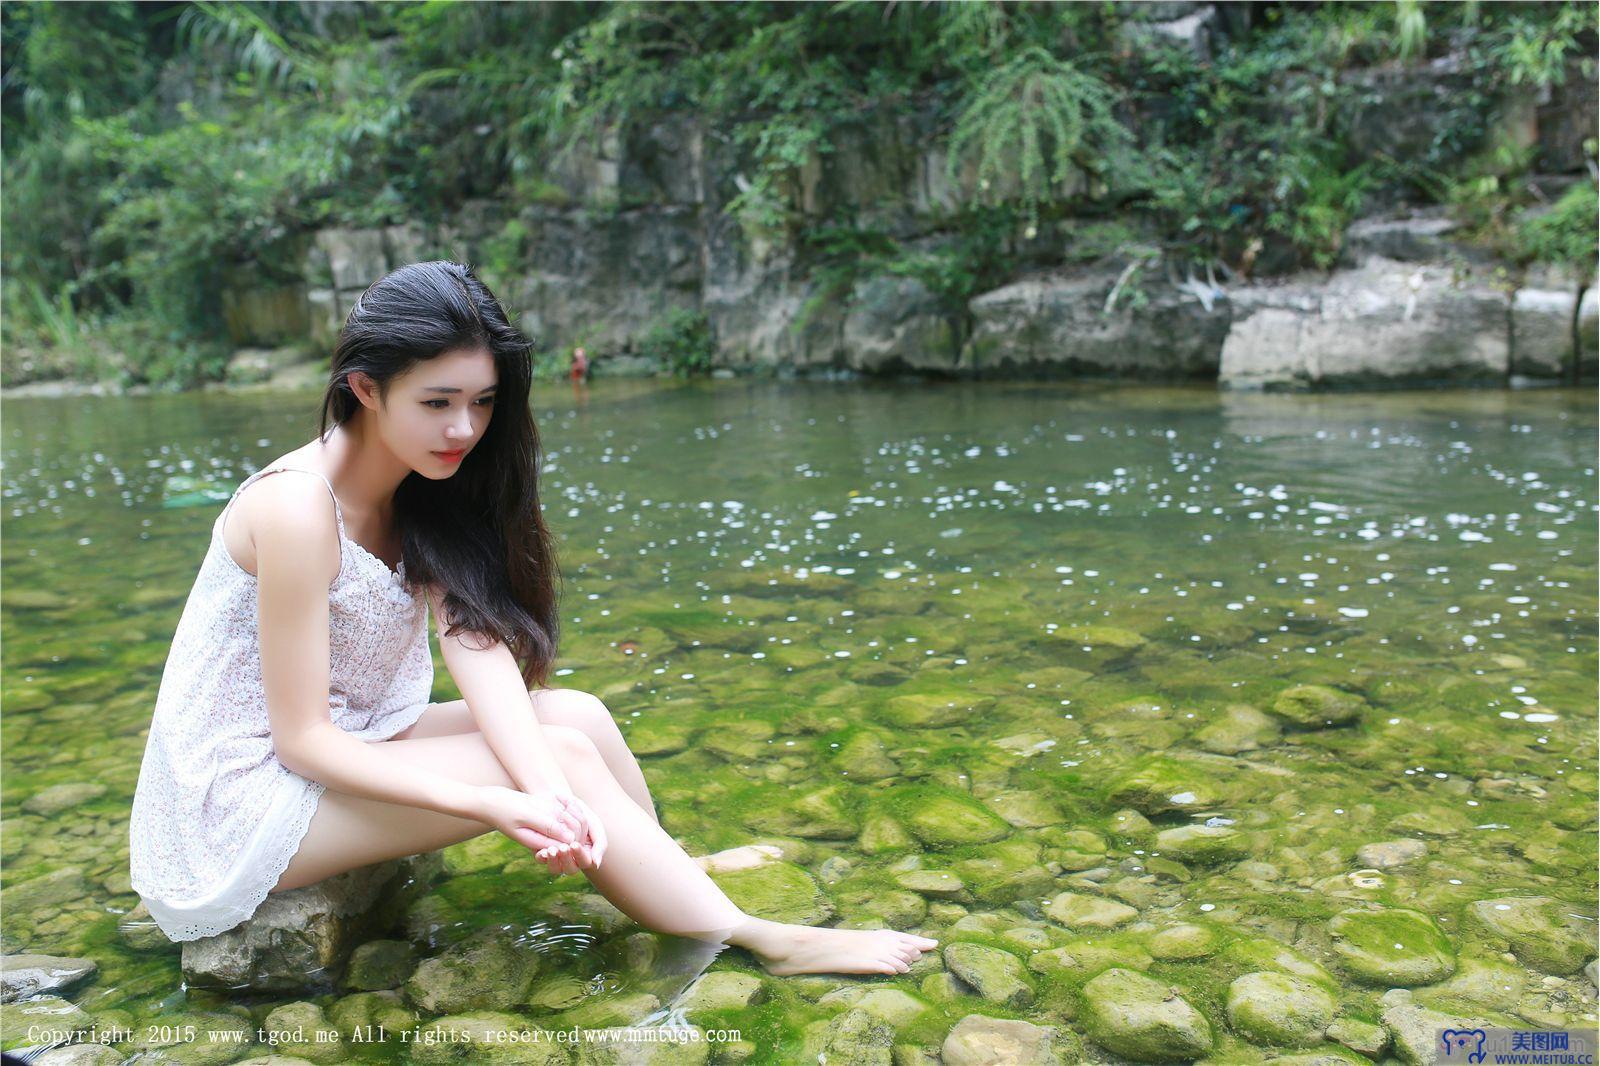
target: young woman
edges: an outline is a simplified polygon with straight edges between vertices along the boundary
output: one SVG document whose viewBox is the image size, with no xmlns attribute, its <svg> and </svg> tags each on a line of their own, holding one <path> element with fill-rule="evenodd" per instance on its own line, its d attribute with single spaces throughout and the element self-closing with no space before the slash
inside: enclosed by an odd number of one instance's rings
<svg viewBox="0 0 1600 1066">
<path fill-rule="evenodd" d="M 556 874 L 581 871 L 608 900 L 648 929 L 745 946 L 772 972 L 902 973 L 937 941 L 896 931 L 814 928 L 762 920 L 743 913 L 660 826 L 643 774 L 604 705 L 589 693 L 545 686 L 557 650 L 556 559 L 538 500 L 539 444 L 529 408 L 530 348 L 491 292 L 462 264 L 441 261 L 406 265 L 374 283 L 355 303 L 335 347 L 319 437 L 244 480 L 213 526 L 210 546 L 178 625 L 160 686 L 130 821 L 131 881 L 163 932 L 176 941 L 215 935 L 250 917 L 265 897 L 380 861 L 432 851 L 495 829 L 528 848 Z M 430 607 L 444 660 L 464 699 L 428 704 L 433 674 L 426 629 Z"/>
</svg>

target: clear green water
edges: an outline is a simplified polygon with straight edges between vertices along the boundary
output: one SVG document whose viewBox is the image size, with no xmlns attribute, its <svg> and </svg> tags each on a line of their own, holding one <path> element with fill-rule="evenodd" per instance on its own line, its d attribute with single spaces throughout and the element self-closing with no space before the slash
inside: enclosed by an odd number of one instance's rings
<svg viewBox="0 0 1600 1066">
<path fill-rule="evenodd" d="M 937 1048 L 955 1022 L 974 1012 L 1070 1029 L 1092 1061 L 1117 1061 L 1085 1034 L 1084 984 L 1110 965 L 1142 971 L 1178 990 L 1210 1023 L 1214 1062 L 1258 1062 L 1274 1054 L 1229 1023 L 1228 983 L 1245 972 L 1287 969 L 1323 982 L 1346 1017 L 1377 1023 L 1387 982 L 1363 978 L 1329 921 L 1347 909 L 1407 908 L 1431 917 L 1453 975 L 1415 988 L 1418 1001 L 1516 1024 L 1593 1026 L 1595 997 L 1572 938 L 1593 934 L 1596 891 L 1596 417 L 1593 391 L 1268 396 L 1066 385 L 865 386 L 726 381 L 680 386 L 603 381 L 580 406 L 565 387 L 534 397 L 549 464 L 542 494 L 567 575 L 560 684 L 600 694 L 636 746 L 668 830 L 699 853 L 762 839 L 787 842 L 796 860 L 783 893 L 763 898 L 757 877 L 724 879 L 738 901 L 846 926 L 891 925 L 1008 952 L 1028 991 L 1016 995 L 952 978 L 938 952 L 899 978 L 764 978 L 762 1003 L 698 1021 L 740 1029 L 747 1044 L 712 1050 L 712 1060 L 812 1061 L 830 1038 L 833 1063 L 897 1045 Z M 8 400 L 3 406 L 3 729 L 4 950 L 94 958 L 99 975 L 66 995 L 94 1020 L 134 1027 L 123 1055 L 146 1049 L 145 1024 L 248 1013 L 254 1023 L 289 1001 L 334 1007 L 342 993 L 246 997 L 184 988 L 176 949 L 151 948 L 128 923 L 127 816 L 165 653 L 221 502 L 243 476 L 314 435 L 314 394 Z M 497 1008 L 534 1027 L 605 1016 L 637 1021 L 673 993 L 671 943 L 594 914 L 582 877 L 552 879 L 494 834 L 451 850 L 427 906 L 444 919 L 419 959 L 496 928 L 540 965 L 539 990 L 580 989 L 580 1015 L 508 1002 Z M 1330 728 L 1284 728 L 1282 693 L 1306 683 L 1342 691 L 1354 718 Z M 1474 903 L 1537 896 L 1550 927 L 1512 936 L 1475 919 Z M 1419 840 L 1426 852 L 1386 869 L 1356 859 L 1363 844 Z M 1107 928 L 1081 924 L 1065 892 L 1134 909 Z M 187 1061 L 228 1061 L 272 1050 L 179 1043 L 166 1053 Z M 41 789 L 80 782 L 95 786 L 56 813 L 23 809 Z M 1232 830 L 1218 838 L 1157 847 L 1157 833 L 1198 823 Z M 393 1040 L 330 1053 L 405 1059 L 409 1049 Z M 749 954 L 730 948 L 711 967 L 762 974 Z M 915 998 L 877 997 L 841 1021 L 860 991 L 889 987 Z M 181 507 L 186 475 L 221 491 Z M 436 700 L 458 695 L 438 660 Z M 5 1045 L 27 1044 L 7 1007 Z M 852 1045 L 863 1011 L 879 1027 Z"/>
</svg>

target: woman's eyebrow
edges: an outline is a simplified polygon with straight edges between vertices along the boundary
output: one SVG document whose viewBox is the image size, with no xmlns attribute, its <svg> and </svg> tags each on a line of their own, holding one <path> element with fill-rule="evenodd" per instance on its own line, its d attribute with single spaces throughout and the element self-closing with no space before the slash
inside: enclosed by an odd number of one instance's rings
<svg viewBox="0 0 1600 1066">
<path fill-rule="evenodd" d="M 459 389 L 461 388 L 446 386 L 432 386 L 426 388 L 425 391 L 451 394 L 459 393 L 464 390 Z M 496 391 L 497 386 L 492 385 L 480 390 L 480 393 Z"/>
</svg>

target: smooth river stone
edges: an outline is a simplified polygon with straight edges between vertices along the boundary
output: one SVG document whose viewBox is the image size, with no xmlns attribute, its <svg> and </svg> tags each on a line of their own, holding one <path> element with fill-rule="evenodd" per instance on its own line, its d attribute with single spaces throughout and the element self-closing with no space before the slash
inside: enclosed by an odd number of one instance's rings
<svg viewBox="0 0 1600 1066">
<path fill-rule="evenodd" d="M 1308 684 L 1291 687 L 1278 695 L 1270 710 L 1274 715 L 1293 727 L 1304 730 L 1314 730 L 1345 725 L 1357 720 L 1367 703 L 1359 696 L 1321 685 Z"/>
<path fill-rule="evenodd" d="M 1070 928 L 1111 928 L 1136 918 L 1139 912 L 1132 907 L 1112 900 L 1070 892 L 1062 892 L 1055 897 L 1045 906 L 1045 913 L 1050 919 Z"/>
<path fill-rule="evenodd" d="M 1450 976 L 1456 969 L 1455 953 L 1446 937 L 1425 914 L 1413 910 L 1393 909 L 1373 911 L 1351 909 L 1340 912 L 1329 921 L 1328 929 L 1334 940 L 1333 946 L 1348 971 L 1364 982 L 1389 988 L 1430 984 Z"/>
<path fill-rule="evenodd" d="M 1253 1043 L 1271 1046 L 1306 1047 L 1319 1042 L 1336 1012 L 1336 1006 L 1330 994 L 1322 987 L 1304 978 L 1276 972 L 1257 972 L 1240 976 L 1229 985 L 1226 1004 L 1229 1020 L 1234 1029 Z"/>
<path fill-rule="evenodd" d="M 1188 1061 L 1208 1055 L 1215 1041 L 1209 1021 L 1170 986 L 1130 970 L 1112 967 L 1083 986 L 1079 1022 L 1094 1040 L 1113 1052 L 1136 1062 L 1150 1063 Z"/>
<path fill-rule="evenodd" d="M 1015 956 L 999 949 L 973 943 L 957 943 L 946 946 L 942 956 L 948 970 L 975 989 L 982 998 L 1016 1010 L 1034 1002 L 1035 991 L 1020 960 Z"/>
<path fill-rule="evenodd" d="M 1223 864 L 1243 858 L 1249 854 L 1248 838 L 1227 826 L 1190 825 L 1160 831 L 1155 838 L 1155 847 L 1157 851 L 1187 863 L 1203 865 Z"/>
<path fill-rule="evenodd" d="M 1407 838 L 1370 843 L 1359 848 L 1356 853 L 1356 861 L 1362 868 L 1375 869 L 1385 869 L 1400 866 L 1427 855 L 1428 847 L 1423 841 Z"/>
<path fill-rule="evenodd" d="M 1596 957 L 1593 936 L 1581 936 L 1558 919 L 1566 906 L 1551 898 L 1536 896 L 1511 896 L 1477 902 L 1470 907 L 1469 913 L 1491 933 L 1505 940 L 1514 954 L 1526 964 L 1545 973 L 1557 976 L 1567 976 L 1577 972 L 1587 960 Z"/>
</svg>

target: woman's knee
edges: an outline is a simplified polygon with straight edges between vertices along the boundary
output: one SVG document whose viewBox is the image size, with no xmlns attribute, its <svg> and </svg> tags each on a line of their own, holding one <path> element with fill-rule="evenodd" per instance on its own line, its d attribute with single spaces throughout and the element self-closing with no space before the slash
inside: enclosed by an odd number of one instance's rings
<svg viewBox="0 0 1600 1066">
<path fill-rule="evenodd" d="M 542 689 L 531 692 L 540 721 L 576 728 L 603 745 L 621 737 L 608 707 L 596 695 L 575 689 Z"/>
<path fill-rule="evenodd" d="M 603 763 L 603 758 L 593 738 L 581 729 L 572 726 L 553 724 L 542 724 L 541 731 L 556 758 L 565 765 L 578 764 Z"/>
</svg>

